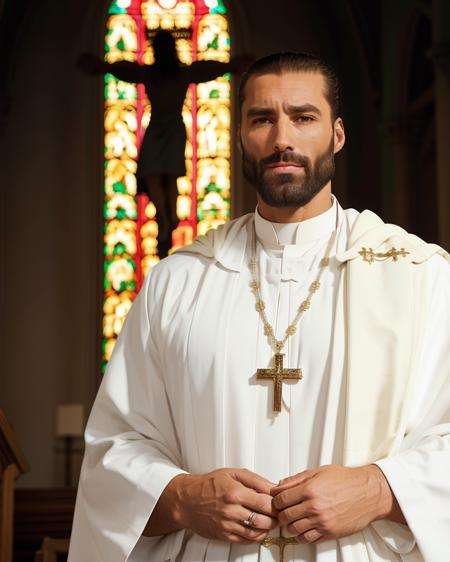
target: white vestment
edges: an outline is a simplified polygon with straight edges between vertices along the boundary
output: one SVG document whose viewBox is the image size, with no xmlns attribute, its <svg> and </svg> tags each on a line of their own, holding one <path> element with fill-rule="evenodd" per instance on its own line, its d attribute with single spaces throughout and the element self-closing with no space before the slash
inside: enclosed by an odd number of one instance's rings
<svg viewBox="0 0 450 562">
<path fill-rule="evenodd" d="M 258 209 L 201 236 L 152 268 L 128 315 L 99 390 L 85 431 L 86 449 L 80 479 L 68 562 L 123 562 L 278 561 L 278 549 L 210 540 L 184 530 L 159 537 L 140 536 L 161 492 L 175 475 L 186 472 L 199 474 L 223 467 L 247 467 L 274 482 L 303 470 L 327 464 L 358 466 L 374 462 L 383 470 L 409 525 L 381 519 L 349 537 L 308 545 L 287 546 L 284 559 L 308 562 L 448 561 L 450 554 L 450 255 L 437 245 L 427 244 L 394 225 L 385 224 L 372 211 L 343 210 L 334 196 L 331 209 L 301 223 L 275 224 L 260 217 Z M 254 221 L 258 238 L 257 251 L 267 316 L 280 340 L 316 275 L 338 213 L 338 234 L 319 288 L 284 349 L 284 367 L 303 369 L 303 380 L 283 385 L 281 414 L 272 413 L 273 383 L 255 380 L 256 369 L 270 366 L 273 355 L 250 289 L 250 236 Z M 364 248 L 383 253 L 404 247 L 408 254 L 369 261 L 359 252 Z"/>
</svg>

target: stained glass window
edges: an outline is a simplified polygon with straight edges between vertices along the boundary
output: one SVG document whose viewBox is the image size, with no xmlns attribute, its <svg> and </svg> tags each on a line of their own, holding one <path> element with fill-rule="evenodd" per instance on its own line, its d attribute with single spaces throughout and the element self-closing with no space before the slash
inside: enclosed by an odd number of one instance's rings
<svg viewBox="0 0 450 562">
<path fill-rule="evenodd" d="M 105 118 L 104 265 L 103 351 L 103 370 L 109 359 L 125 318 L 146 274 L 159 260 L 157 243 L 158 229 L 155 206 L 144 193 L 137 195 L 137 159 L 144 132 L 151 118 L 151 108 L 143 85 L 124 82 L 107 73 L 104 79 Z M 230 74 L 225 74 L 212 81 L 189 85 L 183 107 L 182 116 L 186 128 L 187 140 L 185 149 L 186 175 L 177 178 L 178 195 L 177 206 L 178 225 L 172 234 L 172 250 L 191 242 L 194 237 L 230 219 Z M 196 60 L 211 60 L 228 62 L 230 58 L 230 42 L 226 9 L 222 0 L 114 0 L 109 8 L 105 41 L 105 60 L 109 62 L 127 61 L 151 65 L 154 61 L 152 45 L 147 39 L 147 31 L 170 30 L 175 38 L 178 57 L 181 63 L 189 65 Z"/>
</svg>

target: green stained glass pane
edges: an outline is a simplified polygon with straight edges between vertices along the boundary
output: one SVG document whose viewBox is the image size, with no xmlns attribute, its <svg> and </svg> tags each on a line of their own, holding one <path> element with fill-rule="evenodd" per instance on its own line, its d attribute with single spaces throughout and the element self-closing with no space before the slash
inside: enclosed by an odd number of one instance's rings
<svg viewBox="0 0 450 562">
<path fill-rule="evenodd" d="M 127 261 L 133 268 L 133 270 L 136 270 L 136 263 L 130 256 L 129 258 L 128 256 Z"/>
<path fill-rule="evenodd" d="M 225 14 L 227 13 L 226 7 L 225 6 L 223 0 L 217 0 L 217 5 L 213 8 L 211 8 L 210 13 Z"/>
<path fill-rule="evenodd" d="M 118 208 L 117 211 L 117 217 L 118 219 L 122 219 L 126 218 L 126 213 L 125 209 L 121 208 Z"/>
<path fill-rule="evenodd" d="M 117 48 L 122 51 L 126 50 L 125 49 L 125 44 L 123 40 L 124 39 L 120 39 L 117 43 Z"/>
<path fill-rule="evenodd" d="M 104 284 L 103 282 L 104 290 L 107 291 L 111 288 L 111 284 L 110 281 L 105 278 L 104 279 Z"/>
<path fill-rule="evenodd" d="M 127 13 L 126 8 L 123 8 L 118 6 L 116 1 L 113 1 L 111 5 L 108 12 L 110 13 L 108 14 L 123 14 Z"/>
<path fill-rule="evenodd" d="M 217 36 L 207 45 L 208 49 L 213 49 L 217 50 L 218 48 L 218 36 Z"/>
<path fill-rule="evenodd" d="M 232 79 L 231 78 L 231 73 L 227 72 L 228 73 L 224 73 L 223 77 L 227 79 L 228 80 Z"/>
<path fill-rule="evenodd" d="M 115 182 L 113 185 L 113 191 L 117 193 L 126 193 L 126 188 L 122 182 Z"/>
<path fill-rule="evenodd" d="M 113 254 L 117 256 L 125 252 L 126 250 L 126 248 L 124 244 L 122 243 L 117 243 L 113 250 Z"/>
<path fill-rule="evenodd" d="M 108 255 L 108 247 L 105 243 L 104 248 L 104 255 Z"/>
<path fill-rule="evenodd" d="M 214 191 L 219 192 L 220 192 L 220 189 L 216 183 L 212 182 L 210 182 L 207 187 L 206 190 L 208 192 Z"/>
<path fill-rule="evenodd" d="M 127 283 L 124 281 L 123 280 L 120 284 L 119 288 L 119 292 L 122 292 L 126 290 L 127 288 Z"/>
<path fill-rule="evenodd" d="M 203 213 L 203 209 L 199 206 L 197 210 L 197 213 L 198 221 L 202 221 L 203 219 L 204 214 Z"/>
<path fill-rule="evenodd" d="M 219 90 L 215 89 L 214 89 L 210 91 L 209 97 L 213 99 L 218 99 L 220 97 L 220 93 Z"/>
</svg>

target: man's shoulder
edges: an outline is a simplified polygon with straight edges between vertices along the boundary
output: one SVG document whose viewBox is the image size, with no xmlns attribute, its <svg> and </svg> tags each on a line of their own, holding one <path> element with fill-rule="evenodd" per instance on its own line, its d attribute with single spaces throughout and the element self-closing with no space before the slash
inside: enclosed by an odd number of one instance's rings
<svg viewBox="0 0 450 562">
<path fill-rule="evenodd" d="M 204 266 L 208 258 L 200 255 L 181 252 L 175 252 L 162 259 L 151 268 L 151 274 L 154 279 L 160 281 L 166 279 L 173 278 L 174 276 L 181 277 L 190 272 L 194 272 L 196 267 L 200 266 Z"/>
<path fill-rule="evenodd" d="M 172 253 L 158 262 L 152 267 L 151 272 L 154 277 L 163 278 L 174 275 L 181 276 L 203 269 L 216 259 L 217 254 L 229 236 L 234 232 L 241 231 L 248 220 L 250 213 L 222 223 L 211 228 L 203 234 L 199 234 L 192 242 L 184 246 L 178 248 Z"/>
<path fill-rule="evenodd" d="M 385 254 L 395 254 L 394 259 L 400 255 L 409 262 L 417 265 L 424 264 L 431 259 L 433 264 L 439 264 L 445 268 L 450 266 L 450 255 L 443 247 L 435 243 L 428 242 L 417 235 L 394 223 L 385 222 L 379 215 L 369 209 L 359 212 L 349 208 L 346 212 L 350 229 L 348 248 L 342 257 L 347 259 L 362 255 L 364 260 L 368 256 L 383 258 Z"/>
</svg>

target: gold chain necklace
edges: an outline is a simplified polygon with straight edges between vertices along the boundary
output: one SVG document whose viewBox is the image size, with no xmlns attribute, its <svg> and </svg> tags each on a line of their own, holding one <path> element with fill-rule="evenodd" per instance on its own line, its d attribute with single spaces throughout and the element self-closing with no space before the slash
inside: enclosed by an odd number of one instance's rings
<svg viewBox="0 0 450 562">
<path fill-rule="evenodd" d="M 288 338 L 296 332 L 296 325 L 304 312 L 310 308 L 312 296 L 320 287 L 320 279 L 324 270 L 329 265 L 329 255 L 337 234 L 338 220 L 338 208 L 336 203 L 336 225 L 328 241 L 326 250 L 324 256 L 320 261 L 318 274 L 315 280 L 310 284 L 308 296 L 300 304 L 294 319 L 287 328 L 283 339 L 278 341 L 275 337 L 274 330 L 267 318 L 265 311 L 266 306 L 262 298 L 260 290 L 260 278 L 256 256 L 256 232 L 255 223 L 253 219 L 252 238 L 252 256 L 250 262 L 250 267 L 252 274 L 252 280 L 250 287 L 256 298 L 256 307 L 262 319 L 264 326 L 264 334 L 269 337 L 274 353 L 273 361 L 275 366 L 271 369 L 257 369 L 257 380 L 269 379 L 274 382 L 274 392 L 273 409 L 276 413 L 281 411 L 281 406 L 282 384 L 285 380 L 299 380 L 303 378 L 302 369 L 289 369 L 283 368 L 283 359 L 284 355 L 281 352 Z"/>
</svg>

